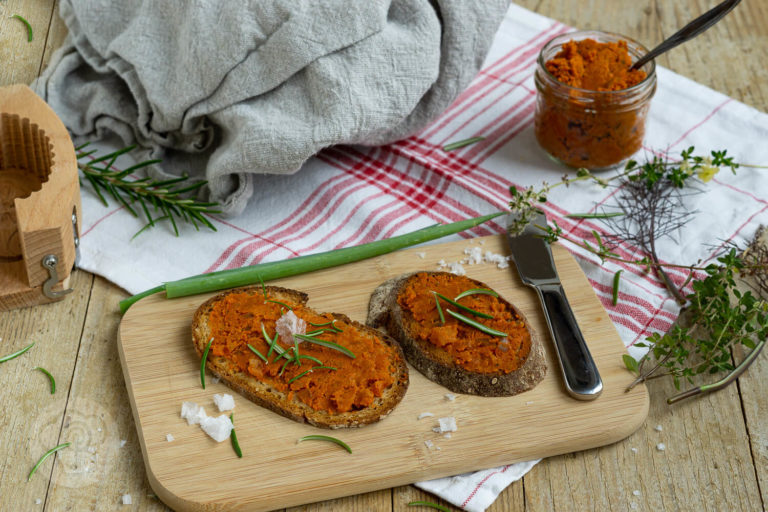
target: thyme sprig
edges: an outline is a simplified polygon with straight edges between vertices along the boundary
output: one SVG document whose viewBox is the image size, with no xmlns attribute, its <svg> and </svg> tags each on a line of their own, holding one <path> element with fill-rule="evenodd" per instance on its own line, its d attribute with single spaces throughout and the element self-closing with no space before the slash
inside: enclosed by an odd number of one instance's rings
<svg viewBox="0 0 768 512">
<path fill-rule="evenodd" d="M 683 381 L 692 382 L 696 376 L 731 372 L 717 382 L 700 386 L 669 399 L 670 403 L 698 394 L 721 389 L 734 381 L 756 359 L 768 335 L 768 249 L 758 245 L 739 255 L 737 248 L 732 247 L 717 258 L 718 263 L 702 266 L 698 263 L 685 265 L 661 262 L 655 245 L 662 236 L 674 237 L 695 213 L 687 210 L 684 200 L 687 195 L 696 193 L 723 168 L 735 173 L 739 167 L 760 168 L 766 167 L 736 163 L 725 150 L 713 151 L 707 156 L 693 155 L 694 147 L 682 151 L 679 161 L 672 161 L 656 156 L 643 164 L 630 160 L 622 170 L 610 177 L 597 176 L 585 169 L 578 170 L 575 176 L 565 176 L 557 183 L 522 189 L 511 188 L 511 209 L 517 213 L 517 222 L 510 226 L 510 232 L 518 233 L 539 214 L 537 207 L 547 202 L 547 195 L 557 186 L 568 186 L 579 181 L 590 181 L 602 187 L 617 186 L 615 211 L 571 215 L 572 218 L 598 218 L 604 220 L 611 234 L 604 236 L 593 230 L 590 237 L 581 239 L 565 233 L 556 222 L 541 227 L 548 242 L 566 240 L 595 255 L 603 262 L 609 260 L 639 266 L 647 272 L 655 272 L 678 303 L 686 307 L 683 319 L 665 334 L 654 334 L 635 346 L 648 348 L 649 352 L 638 361 L 628 355 L 623 356 L 625 365 L 639 376 L 628 389 L 650 378 L 671 376 L 677 389 Z M 643 253 L 640 257 L 621 257 L 615 249 L 622 243 L 631 243 Z M 738 290 L 737 275 L 751 274 L 755 283 L 754 292 Z M 732 361 L 731 348 L 738 345 L 753 349 L 737 366 Z M 688 277 L 678 286 L 665 272 L 671 268 L 687 269 Z M 613 303 L 617 301 L 621 270 L 613 276 Z M 696 270 L 706 275 L 703 279 L 694 280 Z M 687 294 L 683 291 L 689 284 L 693 290 Z"/>
<path fill-rule="evenodd" d="M 207 181 L 198 181 L 190 185 L 188 175 L 166 180 L 156 180 L 149 177 L 131 179 L 131 174 L 160 162 L 160 160 L 148 160 L 140 162 L 123 170 L 116 170 L 112 167 L 120 156 L 132 151 L 136 146 L 129 146 L 104 155 L 97 155 L 97 150 L 87 150 L 88 142 L 76 148 L 77 153 L 78 167 L 82 175 L 105 206 L 109 205 L 105 195 L 110 196 L 136 218 L 143 216 L 148 223 L 133 236 L 134 238 L 161 221 L 169 221 L 175 235 L 179 236 L 178 221 L 190 223 L 198 230 L 201 225 L 216 232 L 215 227 L 205 215 L 221 213 L 216 202 L 204 202 L 188 197 L 192 193 L 207 185 Z"/>
</svg>

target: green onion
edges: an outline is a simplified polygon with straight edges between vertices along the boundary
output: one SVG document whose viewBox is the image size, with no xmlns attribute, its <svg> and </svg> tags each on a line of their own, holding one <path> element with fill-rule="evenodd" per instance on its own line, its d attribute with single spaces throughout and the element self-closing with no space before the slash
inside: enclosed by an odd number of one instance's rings
<svg viewBox="0 0 768 512">
<path fill-rule="evenodd" d="M 433 293 L 436 305 L 440 320 L 441 320 L 441 324 L 445 325 L 445 318 L 441 307 L 439 303 L 439 300 L 437 296 L 436 292 L 431 292 Z"/>
<path fill-rule="evenodd" d="M 322 346 L 336 350 L 343 353 L 351 358 L 356 358 L 355 354 L 348 349 L 342 346 L 337 344 L 330 341 L 323 340 L 309 336 L 305 335 L 298 334 L 294 334 L 294 336 L 302 340 L 306 341 Z"/>
<path fill-rule="evenodd" d="M 326 366 L 320 365 L 322 366 L 317 366 L 309 369 L 297 375 L 290 379 L 287 383 L 289 384 L 297 380 L 307 374 L 317 369 L 322 369 L 337 370 L 337 368 L 328 366 Z"/>
<path fill-rule="evenodd" d="M 238 457 L 241 458 L 243 457 L 242 451 L 239 445 L 234 427 L 233 414 L 230 414 L 230 419 L 232 423 L 233 427 L 230 436 L 231 442 L 233 449 Z"/>
<path fill-rule="evenodd" d="M 616 217 L 626 215 L 621 212 L 612 212 L 610 213 L 585 213 L 581 214 L 577 213 L 565 215 L 569 218 L 580 219 L 599 219 Z"/>
<path fill-rule="evenodd" d="M 474 315 L 482 318 L 493 319 L 493 316 L 491 315 L 474 310 L 455 301 L 450 299 L 447 297 L 437 292 L 434 292 L 437 296 L 448 302 L 453 305 L 470 313 Z"/>
<path fill-rule="evenodd" d="M 130 306 L 142 298 L 164 290 L 167 298 L 174 298 L 221 290 L 251 284 L 258 281 L 257 275 L 267 281 L 345 264 L 377 256 L 467 230 L 506 213 L 504 211 L 445 225 L 431 226 L 403 235 L 362 245 L 292 258 L 287 260 L 260 264 L 236 269 L 224 270 L 186 278 L 178 281 L 169 282 L 119 302 L 121 313 L 125 313 Z"/>
<path fill-rule="evenodd" d="M 267 358 L 262 354 L 255 348 L 252 345 L 248 344 L 247 343 L 247 347 L 255 354 L 261 359 L 265 362 L 268 362 Z"/>
<path fill-rule="evenodd" d="M 474 137 L 467 139 L 448 144 L 443 147 L 443 150 L 447 152 L 476 143 L 485 139 L 485 137 L 478 136 L 480 137 Z"/>
<path fill-rule="evenodd" d="M 209 341 L 203 353 L 201 361 L 200 372 L 201 381 L 203 390 L 206 387 L 205 382 L 205 366 L 207 359 L 209 350 L 214 339 L 213 336 Z"/>
<path fill-rule="evenodd" d="M 16 14 L 15 14 L 11 16 L 11 18 L 15 18 L 20 20 L 21 21 L 26 25 L 28 37 L 28 42 L 32 42 L 33 38 L 33 30 L 31 25 L 30 22 L 20 15 Z"/>
<path fill-rule="evenodd" d="M 45 369 L 41 367 L 36 367 L 32 369 L 34 370 L 38 370 L 45 374 L 48 378 L 50 382 L 51 394 L 55 394 L 56 386 L 55 380 L 51 373 Z"/>
<path fill-rule="evenodd" d="M 0 363 L 3 363 L 10 360 L 15 358 L 23 354 L 33 347 L 35 343 L 34 342 L 14 353 L 1 357 L 0 358 Z"/>
<path fill-rule="evenodd" d="M 407 504 L 409 506 L 423 506 L 433 508 L 439 510 L 443 512 L 451 512 L 447 507 L 432 502 L 424 501 L 414 501 Z"/>
<path fill-rule="evenodd" d="M 620 276 L 623 270 L 618 270 L 615 274 L 613 279 L 612 300 L 612 305 L 616 306 L 618 299 L 618 292 L 620 280 Z"/>
<path fill-rule="evenodd" d="M 332 442 L 337 444 L 343 448 L 351 454 L 352 452 L 351 448 L 344 442 L 336 438 L 330 436 L 320 435 L 308 435 L 299 439 L 298 442 L 301 442 L 309 440 L 316 440 Z"/>
<path fill-rule="evenodd" d="M 465 323 L 485 333 L 494 336 L 505 337 L 508 335 L 501 331 L 496 330 L 484 325 L 456 312 L 446 309 L 446 312 L 452 316 Z"/>
<path fill-rule="evenodd" d="M 38 461 L 35 465 L 30 472 L 28 476 L 28 482 L 33 475 L 42 463 L 52 454 L 66 447 L 70 446 L 71 442 L 66 442 L 55 447 L 47 451 Z"/>
<path fill-rule="evenodd" d="M 282 302 L 276 300 L 268 299 L 264 301 L 266 302 L 270 302 L 278 304 L 290 310 L 292 310 L 292 307 Z"/>
<path fill-rule="evenodd" d="M 300 360 L 301 359 L 308 359 L 317 363 L 320 365 L 324 364 L 318 359 L 312 356 L 302 354 L 298 356 Z"/>
<path fill-rule="evenodd" d="M 463 292 L 458 295 L 454 298 L 454 301 L 457 301 L 467 296 L 478 294 L 490 295 L 494 297 L 498 297 L 498 293 L 492 290 L 488 289 L 481 289 L 471 289 Z"/>
</svg>

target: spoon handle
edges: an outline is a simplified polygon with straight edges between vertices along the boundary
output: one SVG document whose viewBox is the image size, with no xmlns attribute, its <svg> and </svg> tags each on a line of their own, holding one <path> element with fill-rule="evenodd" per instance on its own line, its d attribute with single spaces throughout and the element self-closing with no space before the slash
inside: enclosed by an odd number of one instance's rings
<svg viewBox="0 0 768 512">
<path fill-rule="evenodd" d="M 633 64 L 630 69 L 634 70 L 638 69 L 659 55 L 695 37 L 709 28 L 716 23 L 736 6 L 741 0 L 726 0 L 692 21 L 677 32 L 665 40 L 659 45 Z"/>
</svg>

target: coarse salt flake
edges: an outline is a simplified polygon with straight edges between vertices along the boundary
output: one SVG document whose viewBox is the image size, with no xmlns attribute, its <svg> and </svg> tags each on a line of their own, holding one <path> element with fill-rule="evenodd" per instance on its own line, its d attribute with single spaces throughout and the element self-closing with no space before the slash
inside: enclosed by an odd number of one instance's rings
<svg viewBox="0 0 768 512">
<path fill-rule="evenodd" d="M 464 254 L 470 256 L 466 260 L 468 264 L 472 265 L 475 264 L 479 264 L 483 262 L 483 253 L 481 247 L 468 247 L 464 249 Z"/>
<path fill-rule="evenodd" d="M 228 411 L 234 409 L 235 403 L 232 395 L 228 394 L 214 394 L 213 399 L 215 404 L 220 412 Z"/>
<path fill-rule="evenodd" d="M 200 425 L 204 432 L 216 441 L 221 442 L 229 438 L 233 427 L 232 423 L 228 416 L 224 415 L 217 417 L 207 417 L 200 422 Z"/>
<path fill-rule="evenodd" d="M 509 267 L 508 260 L 509 262 L 509 256 L 506 256 L 499 254 L 494 253 L 490 251 L 485 251 L 485 261 L 489 263 L 495 263 L 499 269 L 503 269 Z"/>
<path fill-rule="evenodd" d="M 122 504 L 125 505 L 131 505 L 132 503 L 132 499 L 130 494 L 126 494 L 122 495 Z"/>
<path fill-rule="evenodd" d="M 656 431 L 661 432 L 663 429 L 662 425 L 657 425 L 655 428 Z"/>
<path fill-rule="evenodd" d="M 207 416 L 203 407 L 194 402 L 183 402 L 181 410 L 181 417 L 187 420 L 188 425 L 200 424 Z"/>
<path fill-rule="evenodd" d="M 417 252 L 416 254 L 420 259 L 424 259 L 426 257 L 426 253 L 424 252 Z"/>
<path fill-rule="evenodd" d="M 120 446 L 121 448 L 125 446 L 127 442 L 128 441 L 124 439 L 120 441 Z"/>
<path fill-rule="evenodd" d="M 630 504 L 630 508 L 634 510 L 638 509 L 638 504 L 635 502 L 631 502 Z"/>
<path fill-rule="evenodd" d="M 658 443 L 656 446 L 657 450 L 662 451 L 663 451 L 667 448 L 666 447 L 664 443 Z"/>
<path fill-rule="evenodd" d="M 433 413 L 429 412 L 423 412 L 418 415 L 417 420 L 420 420 L 427 417 L 433 417 L 434 415 Z"/>
<path fill-rule="evenodd" d="M 174 436 L 172 434 L 168 433 L 167 435 L 166 433 L 166 438 L 167 442 L 171 442 L 175 440 Z"/>
<path fill-rule="evenodd" d="M 452 393 L 446 393 L 444 396 L 446 400 L 450 401 L 454 401 L 456 399 L 456 395 Z"/>
<path fill-rule="evenodd" d="M 425 440 L 424 442 L 425 446 L 429 449 L 432 449 L 434 446 L 433 442 L 430 440 Z"/>
<path fill-rule="evenodd" d="M 634 490 L 633 493 L 634 496 L 640 496 L 640 494 L 641 494 L 639 490 Z"/>
<path fill-rule="evenodd" d="M 461 264 L 456 262 L 454 262 L 449 264 L 449 272 L 460 276 L 466 275 L 466 271 L 465 270 Z"/>
<path fill-rule="evenodd" d="M 284 343 L 290 345 L 294 345 L 294 334 L 306 334 L 306 323 L 304 320 L 297 317 L 294 312 L 289 310 L 276 321 L 276 329 L 280 336 L 280 340 Z M 299 339 L 298 343 L 304 341 Z"/>
<path fill-rule="evenodd" d="M 631 448 L 630 448 L 633 453 L 637 453 L 638 451 L 638 449 L 634 447 L 633 447 Z"/>
<path fill-rule="evenodd" d="M 35 500 L 35 505 L 36 503 L 38 505 L 42 503 L 42 500 L 39 498 Z"/>
<path fill-rule="evenodd" d="M 442 436 L 446 439 L 451 439 L 452 435 L 450 432 L 447 432 Z"/>
<path fill-rule="evenodd" d="M 450 432 L 455 432 L 457 429 L 456 419 L 453 417 L 438 418 L 438 424 L 439 424 L 437 432 L 441 433 Z"/>
</svg>

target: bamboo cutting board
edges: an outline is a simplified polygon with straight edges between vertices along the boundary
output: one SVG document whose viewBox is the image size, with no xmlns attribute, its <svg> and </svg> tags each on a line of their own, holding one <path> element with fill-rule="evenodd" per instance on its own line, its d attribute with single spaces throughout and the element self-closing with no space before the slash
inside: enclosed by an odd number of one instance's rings
<svg viewBox="0 0 768 512">
<path fill-rule="evenodd" d="M 535 389 L 517 396 L 494 398 L 459 395 L 452 402 L 444 396 L 449 392 L 411 368 L 409 389 L 404 399 L 388 417 L 378 423 L 358 429 L 329 431 L 299 424 L 253 404 L 221 383 L 207 382 L 206 391 L 200 387 L 199 360 L 192 347 L 190 325 L 195 308 L 214 294 L 167 300 L 160 294 L 143 299 L 128 311 L 119 327 L 118 346 L 150 485 L 165 503 L 177 510 L 238 510 L 263 511 L 303 504 L 609 444 L 625 438 L 644 422 L 650 402 L 644 385 L 627 394 L 623 391 L 632 378 L 620 359 L 626 350 L 606 313 L 574 258 L 563 247 L 552 247 L 561 280 L 603 379 L 604 391 L 596 401 L 584 402 L 569 398 L 564 391 L 551 342 L 535 292 L 521 284 L 514 268 L 500 269 L 491 264 L 465 265 L 468 276 L 487 283 L 521 310 L 544 341 L 549 363 L 549 374 Z M 459 261 L 469 240 L 410 249 L 357 263 L 270 282 L 309 293 L 309 305 L 319 311 L 344 312 L 354 319 L 365 322 L 369 295 L 380 282 L 405 272 L 435 269 L 438 260 Z M 204 406 L 209 415 L 219 414 L 211 399 L 215 393 L 231 393 L 235 398 L 234 420 L 244 457 L 238 460 L 229 442 L 216 443 L 199 428 L 180 418 L 181 403 L 189 400 Z M 328 442 L 295 442 L 307 434 L 331 434 L 352 446 L 352 455 Z M 455 417 L 459 429 L 448 439 L 432 431 L 439 417 Z M 507 254 L 501 235 L 472 240 L 487 250 Z M 422 412 L 435 413 L 433 418 L 416 419 Z M 168 443 L 166 433 L 176 438 Z"/>
</svg>

